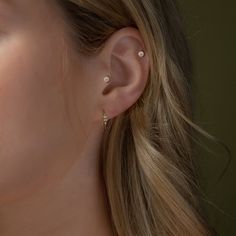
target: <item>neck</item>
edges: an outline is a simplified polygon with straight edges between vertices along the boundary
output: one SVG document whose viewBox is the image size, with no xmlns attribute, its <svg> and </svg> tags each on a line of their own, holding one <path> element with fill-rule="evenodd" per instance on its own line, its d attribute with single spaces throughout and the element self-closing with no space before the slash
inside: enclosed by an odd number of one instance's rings
<svg viewBox="0 0 236 236">
<path fill-rule="evenodd" d="M 50 236 L 80 235 L 101 236 L 112 236 L 112 232 L 110 218 L 108 214 L 106 193 L 98 161 L 96 165 L 91 165 L 91 162 L 94 162 L 94 158 L 80 158 L 77 162 L 63 178 L 57 180 L 53 185 L 46 187 L 36 194 L 24 199 L 7 205 L 1 206 L 1 226 L 0 232 L 2 236 L 17 236 L 21 235 L 28 236 Z"/>
</svg>

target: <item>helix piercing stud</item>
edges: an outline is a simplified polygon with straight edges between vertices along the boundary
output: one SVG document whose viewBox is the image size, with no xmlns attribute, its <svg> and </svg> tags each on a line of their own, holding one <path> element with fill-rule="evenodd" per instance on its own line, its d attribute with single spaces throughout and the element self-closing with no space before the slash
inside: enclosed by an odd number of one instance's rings
<svg viewBox="0 0 236 236">
<path fill-rule="evenodd" d="M 138 52 L 138 56 L 141 58 L 145 56 L 145 54 L 143 50 L 142 50 Z"/>
</svg>

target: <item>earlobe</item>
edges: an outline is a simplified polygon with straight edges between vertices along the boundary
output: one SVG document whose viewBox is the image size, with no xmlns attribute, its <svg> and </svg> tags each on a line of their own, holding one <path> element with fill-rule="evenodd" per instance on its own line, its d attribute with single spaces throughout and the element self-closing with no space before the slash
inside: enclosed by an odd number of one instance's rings
<svg viewBox="0 0 236 236">
<path fill-rule="evenodd" d="M 102 108 L 105 112 L 109 120 L 110 119 L 118 115 L 126 110 L 136 102 L 141 95 L 145 88 L 149 73 L 149 61 L 139 33 L 136 29 L 132 28 L 124 29 L 119 30 L 116 35 L 114 34 L 112 39 L 110 39 L 110 45 L 108 45 L 109 50 L 106 52 L 107 58 L 107 67 L 110 71 L 103 73 L 105 74 L 103 77 L 105 86 L 102 92 L 103 97 L 102 100 Z"/>
</svg>

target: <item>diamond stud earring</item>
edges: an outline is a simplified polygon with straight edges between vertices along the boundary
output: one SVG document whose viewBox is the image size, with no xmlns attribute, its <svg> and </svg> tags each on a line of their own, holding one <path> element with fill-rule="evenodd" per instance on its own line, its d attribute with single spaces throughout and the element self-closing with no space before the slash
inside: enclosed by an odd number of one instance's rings
<svg viewBox="0 0 236 236">
<path fill-rule="evenodd" d="M 142 50 L 138 52 L 138 56 L 141 58 L 145 56 L 145 54 L 143 50 Z"/>
<path fill-rule="evenodd" d="M 109 83 L 110 81 L 110 77 L 109 76 L 105 76 L 104 78 L 104 82 Z"/>
</svg>

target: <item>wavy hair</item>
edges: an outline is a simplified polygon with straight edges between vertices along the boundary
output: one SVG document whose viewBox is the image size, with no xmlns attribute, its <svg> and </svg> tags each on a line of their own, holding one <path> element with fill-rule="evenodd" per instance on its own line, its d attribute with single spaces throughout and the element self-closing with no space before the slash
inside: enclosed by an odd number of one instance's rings
<svg viewBox="0 0 236 236">
<path fill-rule="evenodd" d="M 146 49 L 150 59 L 150 71 L 148 81 L 144 91 L 136 103 L 120 115 L 108 121 L 108 126 L 104 133 L 101 151 L 102 168 L 108 197 L 109 210 L 115 235 L 122 236 L 182 236 L 189 235 L 194 236 L 213 235 L 213 231 L 205 219 L 201 210 L 198 176 L 193 156 L 193 138 L 196 131 L 210 138 L 215 139 L 193 122 L 193 103 L 191 85 L 193 70 L 190 49 L 184 32 L 182 19 L 178 6 L 174 0 L 55 0 L 63 10 L 68 29 L 75 46 L 76 50 L 87 55 L 92 55 L 99 52 L 108 38 L 117 30 L 128 26 L 138 28 L 144 40 Z"/>
</svg>

